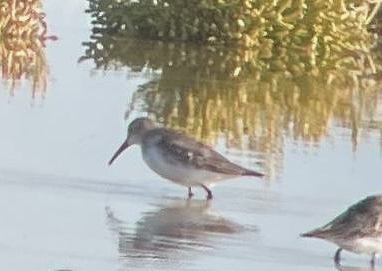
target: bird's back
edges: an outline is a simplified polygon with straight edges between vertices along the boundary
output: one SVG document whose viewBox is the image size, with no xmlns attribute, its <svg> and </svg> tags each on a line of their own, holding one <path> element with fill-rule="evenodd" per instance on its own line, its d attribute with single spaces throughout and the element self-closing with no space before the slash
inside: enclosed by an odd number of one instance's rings
<svg viewBox="0 0 382 271">
<path fill-rule="evenodd" d="M 348 209 L 333 220 L 324 226 L 301 235 L 307 237 L 314 237 L 332 240 L 348 240 L 369 237 L 382 237 L 382 195 L 376 195 L 374 196 L 370 196 L 349 207 Z"/>
<path fill-rule="evenodd" d="M 147 132 L 144 137 L 142 146 L 147 149 L 154 146 L 172 163 L 180 163 L 188 167 L 227 175 L 236 176 L 244 175 L 263 176 L 263 175 L 257 172 L 250 170 L 244 168 L 231 162 L 226 158 L 208 146 L 182 133 L 170 129 L 162 128 L 157 128 Z"/>
</svg>

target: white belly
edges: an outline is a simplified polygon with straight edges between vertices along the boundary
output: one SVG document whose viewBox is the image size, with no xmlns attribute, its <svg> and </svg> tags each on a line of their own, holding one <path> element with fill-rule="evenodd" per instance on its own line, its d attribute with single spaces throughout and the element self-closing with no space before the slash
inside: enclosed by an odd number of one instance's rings
<svg viewBox="0 0 382 271">
<path fill-rule="evenodd" d="M 163 156 L 161 152 L 154 147 L 150 148 L 142 149 L 143 158 L 146 163 L 151 169 L 162 177 L 184 186 L 198 186 L 202 184 L 204 185 L 211 186 L 211 184 L 222 179 L 228 178 L 229 176 L 203 170 L 193 167 L 189 165 L 183 165 L 181 162 L 171 163 Z"/>
<path fill-rule="evenodd" d="M 373 238 L 363 237 L 365 238 L 360 238 L 356 240 L 350 241 L 335 242 L 339 245 L 339 246 L 349 251 L 360 254 L 366 254 L 370 255 L 374 253 L 382 254 L 382 237 L 378 238 Z"/>
</svg>

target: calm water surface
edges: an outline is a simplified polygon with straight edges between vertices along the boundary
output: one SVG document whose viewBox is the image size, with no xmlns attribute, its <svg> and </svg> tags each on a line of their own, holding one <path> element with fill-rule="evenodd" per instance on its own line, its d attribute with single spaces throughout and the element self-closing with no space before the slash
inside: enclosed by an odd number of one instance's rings
<svg viewBox="0 0 382 271">
<path fill-rule="evenodd" d="M 344 266 L 335 267 L 331 261 L 336 247 L 323 241 L 299 239 L 298 234 L 324 223 L 354 202 L 368 195 L 381 192 L 382 103 L 377 79 L 362 74 L 358 77 L 345 71 L 318 77 L 308 73 L 293 77 L 281 75 L 277 70 L 248 67 L 249 52 L 222 50 L 181 45 L 170 45 L 114 38 L 110 33 L 93 35 L 90 15 L 84 12 L 88 3 L 71 0 L 44 3 L 49 32 L 57 36 L 58 41 L 48 41 L 42 53 L 46 62 L 40 74 L 48 84 L 33 87 L 33 78 L 18 81 L 13 88 L 8 81 L 3 79 L 0 95 L 0 120 L 2 135 L 0 142 L 0 230 L 0 270 L 229 270 L 247 270 L 255 268 L 267 270 L 367 270 L 368 259 L 345 253 Z M 215 199 L 211 202 L 204 201 L 204 191 L 197 191 L 196 200 L 186 201 L 186 190 L 161 179 L 147 168 L 143 162 L 138 148 L 131 148 L 109 169 L 107 161 L 126 135 L 126 126 L 135 116 L 149 116 L 166 126 L 181 129 L 210 144 L 238 163 L 265 172 L 268 178 L 263 181 L 245 177 L 227 182 L 214 188 Z"/>
</svg>

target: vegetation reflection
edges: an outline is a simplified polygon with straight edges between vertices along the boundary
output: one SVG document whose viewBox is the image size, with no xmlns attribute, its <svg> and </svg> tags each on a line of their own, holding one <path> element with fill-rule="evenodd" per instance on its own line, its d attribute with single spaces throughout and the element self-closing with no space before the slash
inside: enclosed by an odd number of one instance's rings
<svg viewBox="0 0 382 271">
<path fill-rule="evenodd" d="M 48 37 L 46 23 L 44 20 L 45 15 L 41 10 L 41 1 L 37 0 L 25 0 L 21 1 L 13 0 L 5 0 L 0 2 L 0 61 L 2 77 L 12 94 L 13 94 L 16 87 L 22 79 L 26 79 L 30 81 L 32 85 L 32 97 L 45 94 L 47 81 L 48 67 L 44 49 L 44 43 L 46 39 L 53 39 L 56 37 Z"/>
<path fill-rule="evenodd" d="M 276 38 L 252 48 L 214 46 L 216 45 L 199 46 L 182 43 L 168 43 L 133 39 L 122 35 L 112 27 L 108 11 L 99 5 L 97 10 L 91 10 L 94 21 L 92 40 L 85 43 L 86 51 L 81 60 L 92 59 L 98 69 L 117 69 L 128 67 L 133 71 L 160 71 L 151 81 L 141 86 L 135 93 L 128 114 L 133 110 L 147 112 L 154 118 L 168 127 L 182 129 L 207 143 L 216 144 L 221 139 L 228 148 L 253 151 L 260 154 L 267 174 L 273 177 L 282 166 L 283 149 L 286 141 L 290 138 L 303 141 L 306 145 L 315 145 L 324 137 L 330 135 L 331 123 L 351 129 L 354 150 L 364 129 L 381 131 L 382 126 L 378 116 L 378 73 L 381 68 L 372 50 L 377 38 L 366 30 L 366 22 L 371 19 L 365 15 L 362 23 L 352 31 L 345 30 L 354 18 L 343 16 L 329 25 L 328 21 L 305 20 L 303 27 L 309 28 L 314 37 L 301 38 L 298 33 L 292 33 L 283 38 L 286 42 L 280 43 Z M 338 17 L 340 13 L 329 13 L 324 16 Z M 345 12 L 347 8 L 344 3 L 341 10 Z"/>
</svg>

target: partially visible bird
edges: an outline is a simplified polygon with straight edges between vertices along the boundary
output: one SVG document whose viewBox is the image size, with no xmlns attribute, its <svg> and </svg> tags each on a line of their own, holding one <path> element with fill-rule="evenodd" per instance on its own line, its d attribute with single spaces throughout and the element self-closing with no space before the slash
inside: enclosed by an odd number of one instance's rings
<svg viewBox="0 0 382 271">
<path fill-rule="evenodd" d="M 329 241 L 341 247 L 336 251 L 334 259 L 338 265 L 340 262 L 340 254 L 343 249 L 358 254 L 366 254 L 371 256 L 371 265 L 374 266 L 376 258 L 382 251 L 382 195 L 377 195 L 373 196 L 370 196 L 360 201 L 353 205 L 326 225 L 317 229 L 301 234 L 302 237 L 313 237 Z"/>
<path fill-rule="evenodd" d="M 157 127 L 154 122 L 147 118 L 137 118 L 131 122 L 128 128 L 128 134 L 126 139 L 110 160 L 109 165 L 126 149 L 130 146 L 136 144 L 141 146 L 142 154 L 144 160 L 149 167 L 159 175 L 180 185 L 188 187 L 188 195 L 190 199 L 193 195 L 191 188 L 198 186 L 203 188 L 207 193 L 207 199 L 212 199 L 212 193 L 210 189 L 212 185 L 224 180 L 235 177 L 244 176 L 250 176 L 263 177 L 263 174 L 240 166 L 233 163 L 211 148 L 180 132 L 170 129 Z"/>
</svg>

